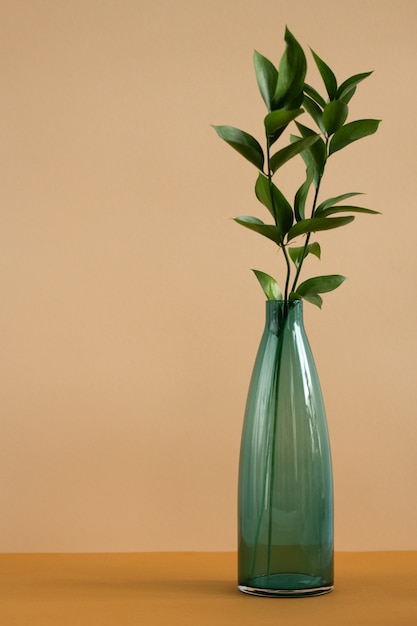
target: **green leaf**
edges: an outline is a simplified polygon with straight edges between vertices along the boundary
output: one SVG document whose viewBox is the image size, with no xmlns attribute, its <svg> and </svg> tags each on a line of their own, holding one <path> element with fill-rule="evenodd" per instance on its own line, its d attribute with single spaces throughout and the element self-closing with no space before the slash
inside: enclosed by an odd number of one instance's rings
<svg viewBox="0 0 417 626">
<path fill-rule="evenodd" d="M 356 213 L 375 214 L 380 214 L 380 212 L 361 207 L 344 205 L 344 206 L 330 207 L 322 210 L 319 214 L 316 210 L 315 217 L 323 217 L 334 214 L 341 213 L 352 212 Z"/>
<path fill-rule="evenodd" d="M 319 260 L 321 257 L 321 250 L 320 246 L 318 242 L 315 242 L 308 245 L 305 250 L 305 246 L 298 247 L 288 248 L 288 250 L 290 257 L 297 269 L 300 265 L 305 257 L 309 254 L 314 254 Z"/>
<path fill-rule="evenodd" d="M 303 138 L 312 137 L 313 137 L 318 134 L 312 129 L 304 125 L 299 122 L 295 122 L 295 123 Z"/>
<path fill-rule="evenodd" d="M 273 98 L 276 90 L 278 78 L 278 71 L 272 63 L 271 61 L 255 50 L 254 53 L 254 64 L 256 77 L 259 89 L 263 99 L 269 111 L 271 111 L 272 107 Z"/>
<path fill-rule="evenodd" d="M 317 214 L 330 207 L 331 207 L 339 202 L 354 196 L 363 195 L 362 192 L 350 192 L 334 197 L 330 198 L 322 202 L 317 208 L 315 214 L 317 217 Z"/>
<path fill-rule="evenodd" d="M 305 218 L 305 205 L 310 188 L 314 178 L 314 168 L 312 165 L 308 165 L 306 172 L 306 179 L 297 191 L 295 196 L 294 203 L 294 211 L 296 220 L 299 221 Z"/>
<path fill-rule="evenodd" d="M 344 123 L 347 117 L 348 113 L 348 107 L 343 101 L 339 100 L 335 100 L 328 103 L 324 109 L 323 114 L 323 124 L 328 135 L 334 134 Z"/>
<path fill-rule="evenodd" d="M 301 90 L 296 97 L 292 100 L 285 104 L 285 108 L 289 110 L 294 110 L 301 107 L 303 102 L 304 96 L 303 92 Z"/>
<path fill-rule="evenodd" d="M 317 294 L 307 294 L 304 296 L 300 294 L 297 292 L 291 292 L 289 298 L 290 296 L 290 300 L 299 300 L 304 299 L 309 302 L 317 306 L 321 309 L 323 301 L 323 299 Z"/>
<path fill-rule="evenodd" d="M 346 277 L 335 274 L 333 275 L 328 275 L 311 278 L 306 280 L 297 287 L 297 293 L 304 297 L 311 295 L 322 293 L 326 293 L 334 290 L 340 286 L 346 279 Z"/>
<path fill-rule="evenodd" d="M 329 218 L 322 217 L 316 218 L 316 217 L 299 221 L 299 222 L 292 226 L 288 234 L 288 242 L 298 236 L 312 232 L 324 231 L 340 227 L 350 223 L 354 220 L 354 216 L 343 216 L 345 217 Z"/>
<path fill-rule="evenodd" d="M 311 51 L 314 59 L 321 76 L 325 85 L 328 95 L 331 100 L 335 99 L 337 92 L 337 81 L 335 76 L 333 72 L 329 66 L 312 50 Z"/>
<path fill-rule="evenodd" d="M 314 185 L 317 187 L 324 170 L 326 158 L 325 152 L 326 150 L 324 143 L 321 138 L 316 142 L 315 142 L 311 148 L 301 152 L 301 155 L 308 169 L 310 168 L 312 172 Z M 292 135 L 290 137 L 291 142 L 295 142 L 301 139 L 299 137 Z"/>
<path fill-rule="evenodd" d="M 288 232 L 292 225 L 293 221 L 293 212 L 291 206 L 285 197 L 272 181 L 262 174 L 259 174 L 255 187 L 255 194 L 259 201 L 267 207 L 281 231 L 282 237 Z"/>
<path fill-rule="evenodd" d="M 272 225 L 268 225 L 263 222 L 257 218 L 250 216 L 240 216 L 234 219 L 237 223 L 264 236 L 269 239 L 275 242 L 277 245 L 281 245 L 282 241 L 282 235 L 281 230 L 278 226 Z"/>
<path fill-rule="evenodd" d="M 359 120 L 347 124 L 338 129 L 331 139 L 329 146 L 329 156 L 337 151 L 342 149 L 351 143 L 364 137 L 371 135 L 377 131 L 380 121 L 381 120 L 367 119 Z"/>
<path fill-rule="evenodd" d="M 279 72 L 276 90 L 274 97 L 274 108 L 283 108 L 291 103 L 297 98 L 303 89 L 307 66 L 305 55 L 300 45 L 287 27 L 285 33 L 286 49 L 281 59 L 279 67 Z"/>
<path fill-rule="evenodd" d="M 319 179 L 323 173 L 327 157 L 325 144 L 322 138 L 319 135 L 319 139 L 305 152 L 302 155 L 305 161 L 306 165 L 312 164 L 315 169 L 314 178 L 315 185 L 317 185 Z M 312 137 L 316 134 L 314 131 L 298 122 L 295 123 L 303 138 Z"/>
<path fill-rule="evenodd" d="M 372 71 L 369 72 L 361 73 L 353 76 L 344 81 L 339 87 L 335 96 L 339 99 L 343 99 L 351 93 L 352 89 L 356 87 L 359 83 L 365 79 L 373 73 Z"/>
<path fill-rule="evenodd" d="M 320 246 L 318 242 L 314 242 L 308 245 L 308 251 L 311 255 L 312 254 L 318 258 L 320 261 L 321 257 L 321 250 Z"/>
<path fill-rule="evenodd" d="M 340 97 L 340 101 L 341 100 L 347 104 L 349 103 L 356 91 L 356 87 L 354 87 L 344 95 Z"/>
<path fill-rule="evenodd" d="M 284 164 L 289 160 L 304 150 L 311 147 L 316 141 L 320 139 L 319 135 L 315 134 L 312 136 L 308 137 L 299 140 L 280 150 L 271 157 L 269 162 L 270 170 L 274 173 Z"/>
<path fill-rule="evenodd" d="M 322 298 L 317 294 L 322 293 L 326 293 L 334 290 L 340 286 L 346 279 L 346 277 L 339 275 L 327 275 L 318 277 L 310 278 L 299 285 L 296 291 L 290 294 L 290 299 L 299 299 L 300 297 L 321 308 L 322 304 Z"/>
<path fill-rule="evenodd" d="M 316 294 L 309 294 L 303 297 L 305 300 L 317 306 L 321 309 L 322 308 L 323 300 L 320 295 Z"/>
<path fill-rule="evenodd" d="M 323 112 L 319 105 L 316 104 L 316 102 L 307 96 L 304 96 L 303 105 L 307 112 L 313 119 L 317 125 L 324 134 L 325 128 L 323 122 Z"/>
<path fill-rule="evenodd" d="M 259 282 L 268 300 L 281 300 L 283 299 L 281 290 L 277 282 L 274 278 L 267 274 L 261 271 L 257 270 L 252 270 Z"/>
<path fill-rule="evenodd" d="M 235 221 L 242 222 L 249 223 L 251 224 L 264 225 L 264 222 L 258 218 L 253 216 L 241 216 L 234 218 Z"/>
<path fill-rule="evenodd" d="M 264 160 L 264 156 L 262 148 L 257 140 L 246 132 L 230 126 L 213 126 L 218 135 L 231 146 L 260 170 L 263 170 Z"/>
<path fill-rule="evenodd" d="M 265 117 L 264 122 L 266 132 L 268 136 L 274 136 L 277 131 L 281 129 L 286 127 L 289 123 L 302 113 L 305 111 L 301 108 L 294 110 L 276 110 L 271 112 Z"/>
<path fill-rule="evenodd" d="M 323 109 L 325 107 L 326 103 L 325 99 L 311 86 L 305 83 L 304 88 L 304 92 L 315 102 Z"/>
</svg>

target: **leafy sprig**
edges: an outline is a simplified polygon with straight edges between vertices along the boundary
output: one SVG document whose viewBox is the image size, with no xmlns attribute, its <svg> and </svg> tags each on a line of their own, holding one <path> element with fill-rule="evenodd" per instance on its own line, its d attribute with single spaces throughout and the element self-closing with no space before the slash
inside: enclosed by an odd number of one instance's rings
<svg viewBox="0 0 417 626">
<path fill-rule="evenodd" d="M 379 212 L 358 206 L 340 203 L 360 193 L 348 192 L 319 202 L 319 194 L 328 159 L 352 143 L 377 131 L 380 121 L 373 119 L 362 119 L 348 122 L 349 105 L 358 85 L 373 72 L 357 73 L 339 84 L 332 69 L 312 50 L 312 56 L 323 81 L 326 92 L 325 97 L 306 82 L 307 62 L 303 49 L 287 27 L 285 33 L 286 48 L 277 67 L 259 52 L 254 51 L 254 67 L 259 90 L 266 107 L 264 149 L 258 140 L 247 132 L 231 126 L 213 126 L 219 136 L 259 170 L 255 186 L 255 196 L 271 213 L 272 223 L 265 223 L 255 216 L 239 216 L 234 219 L 239 224 L 273 241 L 283 253 L 286 265 L 286 277 L 283 291 L 273 277 L 259 270 L 254 272 L 267 298 L 274 300 L 304 299 L 320 307 L 323 301 L 320 294 L 335 290 L 346 278 L 337 274 L 314 277 L 299 284 L 300 274 L 306 258 L 311 255 L 321 258 L 321 249 L 318 241 L 310 242 L 312 233 L 338 228 L 352 222 L 357 213 L 375 214 Z M 290 202 L 273 181 L 273 177 L 284 164 L 299 155 L 303 158 L 306 168 L 305 178 Z M 278 149 L 274 147 L 292 122 L 295 126 L 297 134 L 290 134 L 289 143 Z M 308 126 L 297 120 L 301 114 L 307 114 Z M 295 246 L 292 242 L 299 237 L 304 237 L 304 244 Z M 312 197 L 310 214 L 306 215 L 307 201 Z M 310 129 L 310 122 L 317 127 Z"/>
</svg>

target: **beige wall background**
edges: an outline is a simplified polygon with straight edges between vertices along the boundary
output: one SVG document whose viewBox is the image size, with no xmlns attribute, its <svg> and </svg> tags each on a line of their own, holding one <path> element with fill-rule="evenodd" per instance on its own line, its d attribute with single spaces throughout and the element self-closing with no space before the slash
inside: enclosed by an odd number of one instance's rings
<svg viewBox="0 0 417 626">
<path fill-rule="evenodd" d="M 305 305 L 305 321 L 323 388 L 332 443 L 336 500 L 336 547 L 340 550 L 417 549 L 416 291 L 415 284 L 417 93 L 415 83 L 417 4 L 414 0 L 352 0 L 347 4 L 330 0 L 209 0 L 3 0 L 0 5 L 1 347 L 0 550 L 4 552 L 83 551 L 235 550 L 236 482 L 241 425 L 249 379 L 264 320 L 264 299 L 249 269 L 254 266 L 276 275 L 279 267 L 273 245 L 234 224 L 230 217 L 259 211 L 253 192 L 256 171 L 216 137 L 209 124 L 232 124 L 260 136 L 264 109 L 252 71 L 253 49 L 279 62 L 286 23 L 307 51 L 310 46 L 332 66 L 341 80 L 357 72 L 375 70 L 352 102 L 352 117 L 383 118 L 379 133 L 353 145 L 333 161 L 322 197 L 353 190 L 367 192 L 364 205 L 382 212 L 382 217 L 359 216 L 353 225 L 322 236 L 323 259 L 309 263 L 310 273 L 342 273 L 350 278 L 339 291 L 326 295 L 323 311 Z M 300 170 L 289 165 L 282 183 L 287 190 L 299 185 Z M 314 70 L 311 82 L 322 89 Z"/>
</svg>

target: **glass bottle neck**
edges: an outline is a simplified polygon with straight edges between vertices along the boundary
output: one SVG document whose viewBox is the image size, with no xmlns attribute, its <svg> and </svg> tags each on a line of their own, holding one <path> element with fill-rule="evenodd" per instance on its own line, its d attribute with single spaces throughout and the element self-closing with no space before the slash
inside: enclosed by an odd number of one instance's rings
<svg viewBox="0 0 417 626">
<path fill-rule="evenodd" d="M 276 334 L 282 329 L 287 321 L 290 325 L 299 325 L 303 328 L 303 304 L 302 300 L 287 301 L 269 300 L 266 303 L 266 329 Z"/>
</svg>

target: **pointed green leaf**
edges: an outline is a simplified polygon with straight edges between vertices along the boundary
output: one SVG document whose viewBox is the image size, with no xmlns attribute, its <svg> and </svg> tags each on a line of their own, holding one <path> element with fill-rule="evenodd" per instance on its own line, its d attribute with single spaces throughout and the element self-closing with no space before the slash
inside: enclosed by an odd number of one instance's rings
<svg viewBox="0 0 417 626">
<path fill-rule="evenodd" d="M 301 152 L 311 147 L 316 141 L 320 139 L 319 135 L 315 134 L 312 136 L 298 140 L 274 154 L 270 159 L 270 170 L 274 173 L 284 164 L 289 160 Z"/>
<path fill-rule="evenodd" d="M 303 138 L 312 137 L 316 136 L 317 134 L 314 130 L 304 125 L 299 122 L 295 122 L 295 123 Z"/>
<path fill-rule="evenodd" d="M 316 294 L 308 294 L 302 297 L 304 298 L 304 299 L 312 304 L 317 306 L 321 309 L 322 308 L 323 300 L 320 295 Z"/>
<path fill-rule="evenodd" d="M 262 225 L 266 225 L 263 221 L 256 217 L 252 216 L 240 216 L 233 219 L 239 223 L 244 223 L 244 225 L 249 224 Z"/>
<path fill-rule="evenodd" d="M 310 188 L 314 178 L 314 168 L 312 165 L 308 165 L 306 172 L 306 179 L 297 191 L 295 196 L 294 203 L 294 211 L 296 220 L 299 221 L 305 218 L 305 205 Z"/>
<path fill-rule="evenodd" d="M 213 126 L 218 135 L 231 146 L 260 170 L 263 170 L 264 156 L 262 148 L 256 139 L 246 132 L 230 126 Z"/>
<path fill-rule="evenodd" d="M 367 119 L 359 120 L 347 124 L 338 129 L 331 139 L 329 146 L 329 156 L 337 151 L 342 149 L 351 143 L 364 137 L 371 135 L 377 131 L 380 121 L 381 120 Z"/>
<path fill-rule="evenodd" d="M 305 94 L 306 94 L 323 109 L 325 107 L 326 103 L 325 99 L 311 86 L 307 84 L 304 85 L 304 90 Z"/>
<path fill-rule="evenodd" d="M 304 96 L 303 105 L 307 112 L 313 119 L 317 125 L 324 134 L 325 128 L 323 122 L 323 112 L 321 108 L 310 98 L 308 96 Z"/>
<path fill-rule="evenodd" d="M 314 181 L 317 186 L 318 179 L 322 176 L 324 169 L 327 157 L 325 144 L 322 138 L 319 135 L 319 139 L 302 155 L 308 167 L 309 163 L 314 164 L 315 170 Z M 314 131 L 298 122 L 295 123 L 303 138 L 312 137 L 315 135 Z M 303 156 L 307 155 L 307 159 Z M 312 156 L 308 159 L 308 155 Z"/>
<path fill-rule="evenodd" d="M 335 100 L 328 103 L 324 109 L 323 114 L 323 124 L 325 128 L 327 135 L 331 135 L 335 133 L 344 123 L 347 117 L 348 113 L 348 107 L 343 101 L 339 100 Z"/>
<path fill-rule="evenodd" d="M 262 174 L 259 174 L 255 187 L 255 193 L 259 201 L 267 207 L 281 231 L 282 237 L 286 234 L 291 227 L 293 222 L 293 212 L 291 206 L 285 197 L 272 181 Z"/>
<path fill-rule="evenodd" d="M 259 89 L 263 99 L 269 111 L 271 111 L 273 98 L 275 93 L 278 79 L 278 71 L 272 63 L 271 61 L 255 50 L 254 53 L 254 64 L 256 77 Z"/>
<path fill-rule="evenodd" d="M 314 59 L 321 76 L 325 85 L 328 95 L 331 100 L 335 99 L 337 91 L 337 81 L 335 76 L 333 72 L 329 66 L 312 50 L 311 51 Z"/>
<path fill-rule="evenodd" d="M 268 136 L 274 136 L 276 132 L 280 129 L 285 128 L 288 124 L 302 113 L 305 111 L 301 108 L 294 110 L 276 110 L 271 112 L 265 117 L 264 122 L 266 132 Z"/>
<path fill-rule="evenodd" d="M 240 216 L 234 219 L 237 223 L 264 236 L 269 239 L 273 241 L 278 245 L 281 245 L 282 239 L 281 229 L 277 226 L 264 224 L 262 221 L 257 218 L 250 216 Z"/>
<path fill-rule="evenodd" d="M 355 88 L 362 81 L 373 73 L 372 71 L 368 72 L 357 74 L 349 78 L 342 83 L 339 87 L 335 96 L 339 99 L 343 99 L 350 94 L 353 88 Z"/>
<path fill-rule="evenodd" d="M 329 218 L 320 217 L 316 219 L 316 217 L 299 221 L 299 222 L 292 226 L 288 234 L 288 242 L 298 236 L 312 232 L 324 231 L 340 227 L 350 223 L 354 220 L 354 216 L 343 216 L 345 217 Z"/>
<path fill-rule="evenodd" d="M 317 294 L 308 294 L 304 295 L 300 294 L 296 291 L 297 292 L 291 292 L 290 295 L 290 300 L 299 300 L 304 299 L 309 302 L 317 306 L 321 309 L 323 301 L 323 299 Z"/>
<path fill-rule="evenodd" d="M 300 45 L 287 27 L 285 33 L 286 49 L 281 59 L 278 72 L 279 72 L 276 91 L 274 98 L 274 108 L 283 108 L 299 96 L 303 89 L 307 65 L 304 53 Z"/>
<path fill-rule="evenodd" d="M 289 248 L 288 249 L 289 254 L 291 259 L 296 267 L 297 268 L 299 267 L 303 260 L 308 254 L 312 254 L 320 259 L 321 255 L 321 250 L 320 246 L 318 242 L 310 243 L 305 249 L 305 246 Z"/>
<path fill-rule="evenodd" d="M 311 255 L 312 254 L 318 258 L 319 259 L 321 259 L 321 250 L 320 246 L 318 242 L 314 242 L 308 245 L 308 251 Z"/>
<path fill-rule="evenodd" d="M 334 197 L 330 198 L 322 202 L 317 208 L 315 214 L 317 217 L 317 214 L 326 209 L 333 206 L 339 202 L 354 196 L 359 195 L 363 195 L 363 192 L 350 192 Z"/>
<path fill-rule="evenodd" d="M 311 169 L 313 177 L 313 181 L 316 188 L 318 184 L 323 173 L 326 159 L 325 151 L 326 151 L 325 145 L 321 138 L 316 142 L 310 148 L 301 152 L 301 156 L 306 164 L 307 169 Z M 291 142 L 295 142 L 301 139 L 298 136 L 290 135 Z"/>
<path fill-rule="evenodd" d="M 296 97 L 292 100 L 285 104 L 285 108 L 289 110 L 294 110 L 300 108 L 302 105 L 304 97 L 303 91 L 300 91 Z"/>
<path fill-rule="evenodd" d="M 319 214 L 317 210 L 314 216 L 319 217 L 325 217 L 329 215 L 340 213 L 352 212 L 356 213 L 375 214 L 380 214 L 380 212 L 361 207 L 344 205 L 344 206 L 331 207 L 321 210 Z"/>
<path fill-rule="evenodd" d="M 340 101 L 341 100 L 347 104 L 349 103 L 356 91 L 356 87 L 354 87 L 344 95 L 340 97 Z"/>
<path fill-rule="evenodd" d="M 268 300 L 281 300 L 283 299 L 281 290 L 277 282 L 274 278 L 267 274 L 261 271 L 257 270 L 252 270 L 259 282 Z"/>
<path fill-rule="evenodd" d="M 307 296 L 322 293 L 326 293 L 334 290 L 340 286 L 346 279 L 346 277 L 334 274 L 336 275 L 328 275 L 311 278 L 306 280 L 297 287 L 297 293 L 301 295 L 305 298 Z"/>
</svg>

